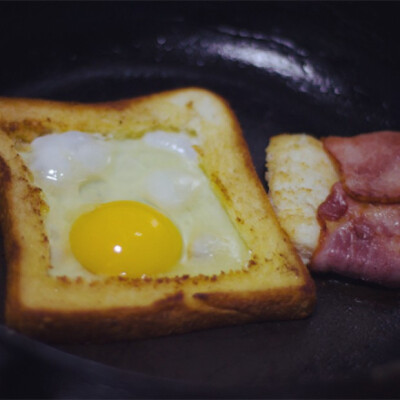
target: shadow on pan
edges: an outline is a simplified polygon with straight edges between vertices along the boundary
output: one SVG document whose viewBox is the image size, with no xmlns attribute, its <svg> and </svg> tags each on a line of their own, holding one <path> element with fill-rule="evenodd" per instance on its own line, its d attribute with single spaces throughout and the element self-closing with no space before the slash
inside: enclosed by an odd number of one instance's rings
<svg viewBox="0 0 400 400">
<path fill-rule="evenodd" d="M 240 121 L 260 179 L 264 174 L 264 149 L 270 136 L 282 132 L 307 132 L 317 135 L 348 135 L 385 128 L 400 129 L 398 112 L 400 83 L 397 73 L 400 62 L 396 49 L 397 37 L 395 19 L 400 7 L 396 4 L 377 5 L 298 3 L 185 3 L 13 4 L 0 5 L 0 52 L 4 56 L 0 65 L 0 95 L 90 102 L 120 99 L 183 86 L 202 86 L 218 92 L 230 102 Z M 313 317 L 300 321 L 270 322 L 217 329 L 177 336 L 105 345 L 46 346 L 13 333 L 0 324 L 0 393 L 5 397 L 283 397 L 393 397 L 399 390 L 400 366 L 400 295 L 395 291 L 329 276 L 317 277 L 318 305 Z"/>
</svg>

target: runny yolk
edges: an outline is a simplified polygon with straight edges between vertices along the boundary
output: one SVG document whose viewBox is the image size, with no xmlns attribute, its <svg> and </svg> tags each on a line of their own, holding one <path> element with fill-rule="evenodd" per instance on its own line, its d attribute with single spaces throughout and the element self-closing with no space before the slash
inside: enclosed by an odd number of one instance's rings
<svg viewBox="0 0 400 400">
<path fill-rule="evenodd" d="M 167 272 L 179 261 L 182 250 L 182 238 L 176 226 L 165 216 L 153 208 L 145 204 L 133 201 L 115 201 L 100 205 L 95 209 L 80 216 L 73 224 L 70 233 L 70 243 L 73 254 L 83 267 L 96 274 L 112 276 L 124 275 L 130 277 L 139 277 L 143 275 L 153 275 Z"/>
</svg>

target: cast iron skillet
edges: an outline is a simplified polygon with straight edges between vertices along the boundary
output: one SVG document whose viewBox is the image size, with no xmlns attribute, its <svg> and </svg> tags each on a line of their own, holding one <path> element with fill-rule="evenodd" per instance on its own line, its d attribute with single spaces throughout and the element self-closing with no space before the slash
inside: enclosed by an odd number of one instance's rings
<svg viewBox="0 0 400 400">
<path fill-rule="evenodd" d="M 227 99 L 239 118 L 260 178 L 264 176 L 264 149 L 270 136 L 282 132 L 307 132 L 317 135 L 349 135 L 381 129 L 400 129 L 398 69 L 400 65 L 396 19 L 400 9 L 399 4 L 263 3 L 65 3 L 60 4 L 38 3 L 1 4 L 0 9 L 0 95 L 91 102 L 120 99 L 184 86 L 201 86 L 215 91 Z M 15 333 L 0 323 L 0 341 L 2 353 L 0 387 L 3 397 L 283 397 L 392 397 L 399 393 L 400 363 L 400 292 L 331 276 L 317 276 L 318 304 L 313 317 L 299 321 L 270 322 L 216 329 L 176 336 L 105 345 L 48 346 Z"/>
</svg>

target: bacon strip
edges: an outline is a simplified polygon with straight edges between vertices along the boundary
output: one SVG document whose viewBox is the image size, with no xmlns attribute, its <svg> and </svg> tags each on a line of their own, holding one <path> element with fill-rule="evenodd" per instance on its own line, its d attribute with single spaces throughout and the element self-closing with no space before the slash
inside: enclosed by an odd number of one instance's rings
<svg viewBox="0 0 400 400">
<path fill-rule="evenodd" d="M 336 272 L 348 276 L 395 287 L 400 287 L 400 205 L 381 205 L 356 202 L 346 194 L 341 183 L 337 182 L 332 188 L 330 194 L 318 210 L 318 218 L 321 225 L 320 242 L 313 256 L 309 267 L 315 271 Z"/>
<path fill-rule="evenodd" d="M 350 138 L 340 137 L 330 137 L 323 139 L 323 145 L 326 150 L 336 161 L 340 171 L 342 182 L 347 193 L 354 198 L 363 201 L 383 203 L 394 203 L 400 201 L 400 132 L 388 131 L 381 131 L 355 136 Z"/>
</svg>

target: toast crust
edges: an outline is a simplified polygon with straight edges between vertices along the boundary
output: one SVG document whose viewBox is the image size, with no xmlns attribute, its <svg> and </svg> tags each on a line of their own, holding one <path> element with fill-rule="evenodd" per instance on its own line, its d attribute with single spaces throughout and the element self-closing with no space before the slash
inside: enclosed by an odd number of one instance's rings
<svg viewBox="0 0 400 400">
<path fill-rule="evenodd" d="M 94 104 L 67 103 L 42 100 L 0 98 L 0 195 L 1 219 L 7 266 L 6 323 L 11 327 L 31 336 L 52 342 L 102 342 L 156 336 L 260 320 L 302 318 L 310 314 L 315 302 L 315 287 L 306 269 L 278 223 L 263 187 L 256 173 L 238 122 L 226 101 L 214 93 L 198 88 L 188 88 L 165 92 L 134 99 Z M 205 275 L 138 279 L 115 277 L 90 282 L 80 278 L 75 279 L 50 277 L 47 272 L 50 265 L 50 249 L 43 222 L 46 206 L 39 189 L 34 186 L 30 172 L 16 151 L 20 145 L 44 134 L 72 130 L 110 134 L 116 138 L 139 137 L 144 133 L 157 129 L 172 131 L 186 131 L 199 137 L 201 142 L 198 148 L 199 163 L 236 229 L 252 253 L 249 268 L 210 276 Z"/>
<path fill-rule="evenodd" d="M 320 226 L 316 217 L 318 207 L 327 197 L 333 184 L 339 180 L 337 173 L 324 150 L 321 142 L 310 135 L 298 133 L 299 134 L 280 134 L 271 138 L 266 151 L 266 166 L 268 171 L 265 178 L 269 186 L 269 197 L 282 227 L 290 238 L 305 264 L 309 262 L 320 237 Z"/>
</svg>

